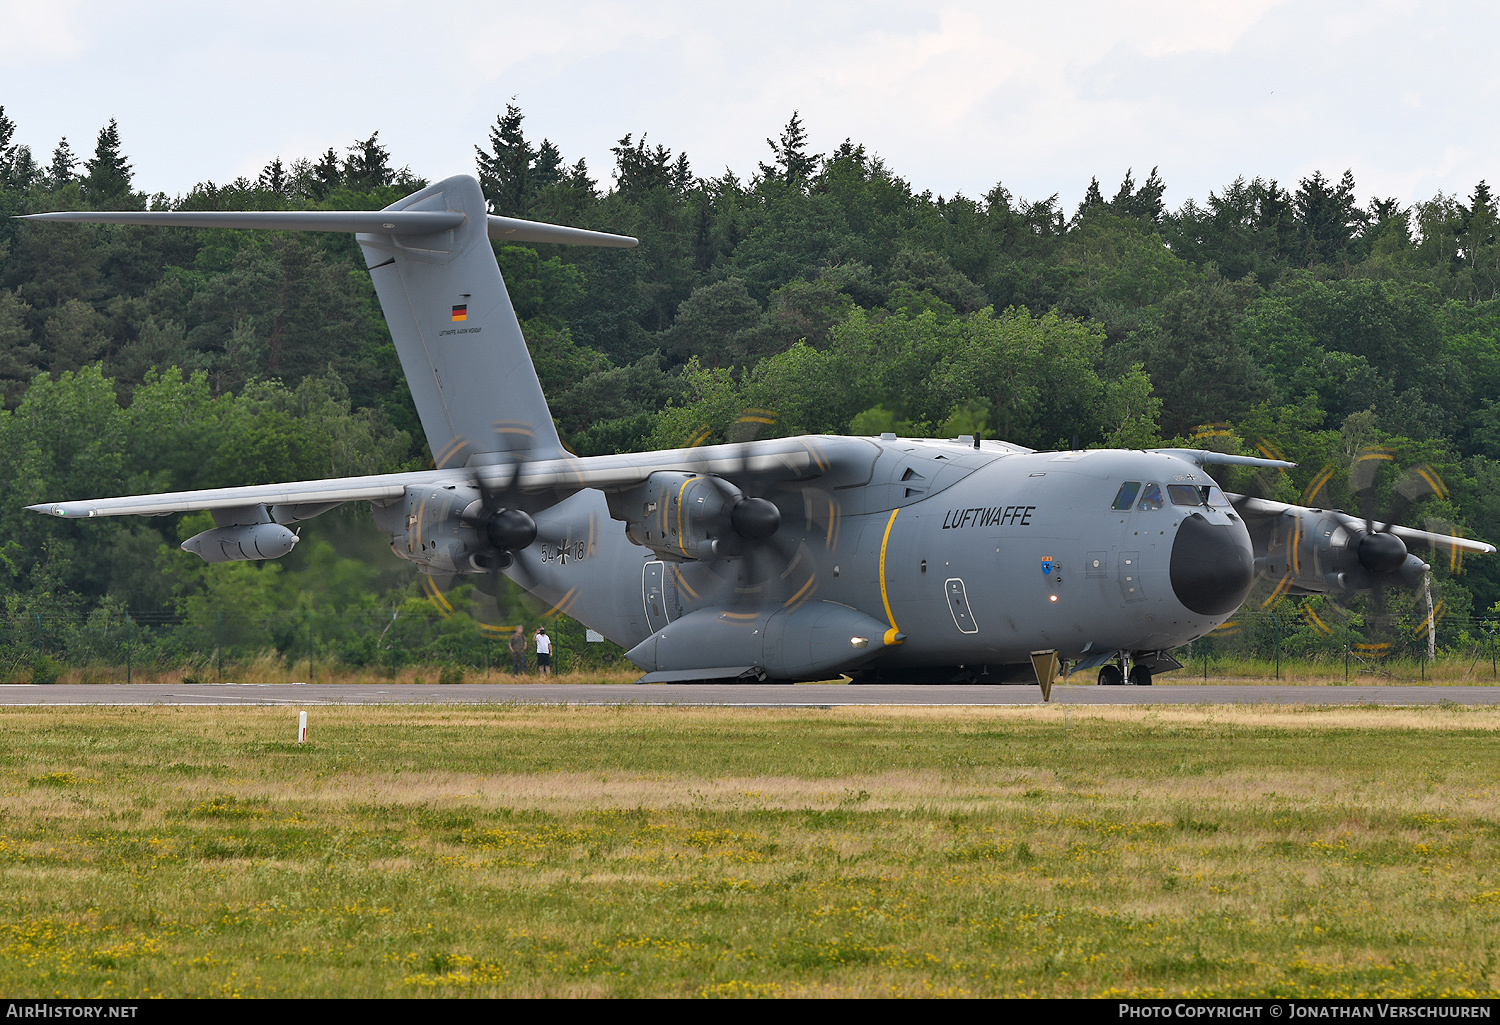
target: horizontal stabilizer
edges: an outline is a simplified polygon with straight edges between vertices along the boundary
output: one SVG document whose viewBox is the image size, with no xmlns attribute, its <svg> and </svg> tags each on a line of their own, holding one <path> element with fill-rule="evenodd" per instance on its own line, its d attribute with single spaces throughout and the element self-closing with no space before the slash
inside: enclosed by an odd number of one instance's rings
<svg viewBox="0 0 1500 1025">
<path fill-rule="evenodd" d="M 198 212 L 180 211 L 67 211 L 27 215 L 22 219 L 77 223 L 93 223 L 229 229 L 256 229 L 422 235 L 452 230 L 462 225 L 465 219 L 464 213 L 449 211 L 239 211 Z"/>
<path fill-rule="evenodd" d="M 492 240 L 575 245 L 589 245 L 608 248 L 634 248 L 638 243 L 638 238 L 520 219 L 488 215 L 488 235 Z"/>
<path fill-rule="evenodd" d="M 90 223 L 203 228 L 341 232 L 410 236 L 429 235 L 457 229 L 465 223 L 465 214 L 458 211 L 385 211 L 69 211 L 24 215 L 23 219 L 71 223 Z M 632 248 L 638 244 L 637 238 L 527 220 L 489 215 L 486 224 L 488 238 L 501 241 L 585 245 L 612 248 Z"/>
</svg>

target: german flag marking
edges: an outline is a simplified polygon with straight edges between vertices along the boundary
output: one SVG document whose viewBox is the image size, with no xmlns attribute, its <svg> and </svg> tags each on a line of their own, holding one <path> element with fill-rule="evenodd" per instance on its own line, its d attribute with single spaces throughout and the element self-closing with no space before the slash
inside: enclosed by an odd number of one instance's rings
<svg viewBox="0 0 1500 1025">
<path fill-rule="evenodd" d="M 467 304 L 457 305 L 452 306 L 451 318 L 453 322 L 461 322 L 467 320 Z"/>
</svg>

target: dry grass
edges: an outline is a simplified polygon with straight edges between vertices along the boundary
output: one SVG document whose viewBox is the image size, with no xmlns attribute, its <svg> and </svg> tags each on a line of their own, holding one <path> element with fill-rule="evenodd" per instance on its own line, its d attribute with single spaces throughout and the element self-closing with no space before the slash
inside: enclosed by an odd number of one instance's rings
<svg viewBox="0 0 1500 1025">
<path fill-rule="evenodd" d="M 1500 709 L 1251 707 L 839 708 L 822 710 L 426 706 L 310 709 L 311 744 L 295 745 L 293 708 L 9 709 L 0 716 L 0 986 L 13 995 L 1054 995 L 1493 995 L 1500 984 L 1500 772 L 1494 754 Z"/>
<path fill-rule="evenodd" d="M 178 667 L 169 669 L 133 668 L 129 682 L 172 685 L 188 683 L 304 683 L 365 685 L 380 684 L 437 685 L 444 667 L 437 665 L 404 666 L 395 671 L 348 667 L 332 667 L 317 663 L 309 675 L 307 659 L 287 664 L 272 654 L 248 662 L 225 666 L 222 678 L 215 668 Z M 508 669 L 495 668 L 487 673 L 470 667 L 464 671 L 463 684 L 491 683 L 524 684 L 566 683 L 591 684 L 629 684 L 640 678 L 640 670 L 576 670 L 543 677 L 532 667 L 522 676 L 512 676 Z M 127 682 L 125 668 L 92 666 L 63 669 L 56 682 L 66 684 L 121 684 Z"/>
</svg>

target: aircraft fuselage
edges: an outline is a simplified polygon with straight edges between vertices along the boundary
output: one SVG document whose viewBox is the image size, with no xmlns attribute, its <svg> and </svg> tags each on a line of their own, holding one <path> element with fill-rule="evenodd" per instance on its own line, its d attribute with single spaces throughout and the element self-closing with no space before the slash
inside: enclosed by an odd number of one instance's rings
<svg viewBox="0 0 1500 1025">
<path fill-rule="evenodd" d="M 808 518 L 796 538 L 780 538 L 787 554 L 760 580 L 754 558 L 673 561 L 625 540 L 599 492 L 584 491 L 538 515 L 540 537 L 509 573 L 527 588 L 627 648 L 700 608 L 733 607 L 737 593 L 789 605 L 820 601 L 850 606 L 903 636 L 873 657 L 866 670 L 908 673 L 924 667 L 978 669 L 1025 663 L 1034 651 L 1055 650 L 1063 659 L 1078 660 L 1104 652 L 1170 650 L 1226 622 L 1250 588 L 1253 561 L 1250 536 L 1227 501 L 1206 502 L 1214 483 L 1201 468 L 1172 455 L 1131 451 L 1008 453 L 945 442 L 818 438 L 845 476 L 775 493 L 779 505 L 835 503 L 834 516 Z"/>
</svg>

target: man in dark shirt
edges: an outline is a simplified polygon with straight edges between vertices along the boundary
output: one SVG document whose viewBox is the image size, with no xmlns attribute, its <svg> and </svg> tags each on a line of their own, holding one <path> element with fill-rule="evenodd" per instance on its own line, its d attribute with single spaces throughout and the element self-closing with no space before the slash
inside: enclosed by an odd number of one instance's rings
<svg viewBox="0 0 1500 1025">
<path fill-rule="evenodd" d="M 512 675 L 520 675 L 524 673 L 526 642 L 522 626 L 517 625 L 509 643 L 509 647 L 512 663 Z"/>
</svg>

